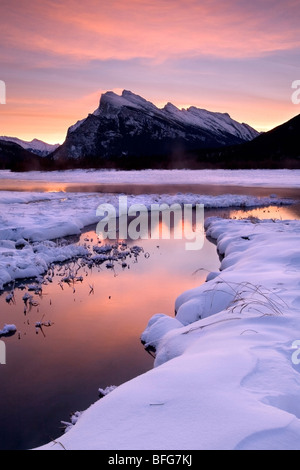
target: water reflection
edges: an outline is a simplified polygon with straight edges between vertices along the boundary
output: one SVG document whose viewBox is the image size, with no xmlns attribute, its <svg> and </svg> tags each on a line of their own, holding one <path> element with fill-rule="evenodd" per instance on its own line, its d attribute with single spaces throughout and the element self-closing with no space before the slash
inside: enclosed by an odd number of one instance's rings
<svg viewBox="0 0 300 470">
<path fill-rule="evenodd" d="M 230 218 L 236 218 L 238 219 L 248 217 L 253 217 L 261 219 L 284 220 L 291 220 L 300 218 L 300 204 L 295 204 L 291 206 L 271 206 L 264 208 L 246 210 L 230 210 L 229 215 Z"/>
<path fill-rule="evenodd" d="M 205 210 L 205 217 L 216 217 L 237 219 L 241 219 L 251 217 L 257 218 L 263 220 L 263 219 L 276 220 L 300 220 L 300 204 L 297 203 L 290 206 L 271 206 L 260 208 L 247 208 L 243 209 L 237 208 L 230 208 L 208 209 Z"/>
<path fill-rule="evenodd" d="M 126 183 L 113 184 L 115 183 L 98 183 L 62 182 L 37 180 L 7 179 L 0 178 L 0 190 L 11 191 L 51 192 L 55 192 L 104 193 L 109 193 L 133 195 L 148 194 L 166 194 L 190 193 L 215 196 L 225 194 L 248 195 L 259 197 L 268 197 L 272 194 L 276 194 L 277 198 L 290 198 L 300 200 L 300 188 L 288 188 L 241 186 L 213 184 L 184 184 L 186 183 L 168 184 L 167 180 L 164 184 Z"/>
</svg>

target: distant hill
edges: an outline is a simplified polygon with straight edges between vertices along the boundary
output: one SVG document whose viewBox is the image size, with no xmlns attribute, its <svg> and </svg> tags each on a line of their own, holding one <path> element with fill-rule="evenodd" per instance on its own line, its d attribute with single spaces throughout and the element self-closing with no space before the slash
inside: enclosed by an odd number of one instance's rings
<svg viewBox="0 0 300 470">
<path fill-rule="evenodd" d="M 15 143 L 19 145 L 30 152 L 43 157 L 48 155 L 53 152 L 53 151 L 59 147 L 59 144 L 49 144 L 40 140 L 36 139 L 34 139 L 31 141 L 25 141 L 15 137 L 1 136 L 0 135 L 0 140 Z"/>
<path fill-rule="evenodd" d="M 0 169 L 9 169 L 13 171 L 17 171 L 40 170 L 49 169 L 49 161 L 47 160 L 43 161 L 45 157 L 40 157 L 26 150 L 18 144 L 8 141 L 0 140 Z"/>
</svg>

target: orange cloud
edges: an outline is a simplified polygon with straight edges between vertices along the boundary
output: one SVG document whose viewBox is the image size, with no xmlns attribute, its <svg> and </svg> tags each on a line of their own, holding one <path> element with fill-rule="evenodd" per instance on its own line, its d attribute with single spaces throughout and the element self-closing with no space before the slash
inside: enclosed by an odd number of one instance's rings
<svg viewBox="0 0 300 470">
<path fill-rule="evenodd" d="M 253 57 L 275 50 L 283 50 L 300 45 L 297 25 L 292 21 L 295 4 L 287 2 L 280 7 L 277 2 L 269 2 L 270 6 L 260 13 L 246 2 L 220 2 L 208 0 L 198 1 L 192 0 L 174 1 L 117 0 L 108 2 L 91 0 L 80 2 L 76 0 L 67 0 L 63 2 L 33 0 L 25 4 L 31 7 L 25 10 L 24 2 L 12 0 L 5 14 L 5 21 L 3 25 L 3 34 L 7 43 L 25 50 L 40 50 L 56 55 L 66 56 L 72 60 L 115 59 L 127 59 L 135 57 L 144 57 L 159 60 L 172 56 L 206 54 L 218 57 Z M 279 20 L 283 22 L 289 10 L 289 27 L 278 27 Z"/>
</svg>

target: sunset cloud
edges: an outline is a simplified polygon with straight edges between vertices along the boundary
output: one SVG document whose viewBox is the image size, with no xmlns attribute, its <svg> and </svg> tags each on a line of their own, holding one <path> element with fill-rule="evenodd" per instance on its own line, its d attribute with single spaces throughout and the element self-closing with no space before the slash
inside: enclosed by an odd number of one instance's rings
<svg viewBox="0 0 300 470">
<path fill-rule="evenodd" d="M 1 0 L 1 41 L 0 60 L 2 65 L 0 78 L 6 82 L 8 91 L 8 104 L 0 109 L 1 134 L 9 132 L 24 136 L 22 124 L 27 108 L 26 129 L 33 125 L 29 136 L 42 138 L 41 115 L 57 116 L 57 123 L 61 124 L 60 141 L 64 138 L 68 126 L 96 108 L 102 91 L 127 88 L 156 103 L 170 101 L 233 113 L 235 118 L 266 128 L 298 113 L 289 101 L 290 83 L 296 79 L 299 62 L 299 2 L 292 0 L 285 2 L 274 0 L 257 1 L 231 0 L 224 2 L 212 0 L 128 0 L 112 0 L 108 2 L 93 0 L 82 2 L 75 0 Z M 256 117 L 249 110 L 256 107 Z M 272 107 L 272 123 L 268 118 Z"/>
<path fill-rule="evenodd" d="M 160 60 L 170 56 L 209 54 L 216 57 L 249 57 L 258 56 L 274 50 L 284 50 L 299 46 L 298 21 L 299 5 L 294 1 L 280 2 L 276 1 L 256 2 L 231 1 L 223 2 L 207 0 L 201 1 L 187 0 L 183 1 L 173 0 L 152 1 L 138 0 L 119 0 L 107 2 L 91 0 L 80 2 L 76 0 L 67 0 L 63 2 L 47 0 L 42 2 L 35 0 L 28 1 L 13 0 L 5 3 L 7 7 L 2 31 L 7 44 L 22 50 L 37 50 L 75 60 L 110 59 L 128 59 L 136 57 L 145 57 Z"/>
</svg>

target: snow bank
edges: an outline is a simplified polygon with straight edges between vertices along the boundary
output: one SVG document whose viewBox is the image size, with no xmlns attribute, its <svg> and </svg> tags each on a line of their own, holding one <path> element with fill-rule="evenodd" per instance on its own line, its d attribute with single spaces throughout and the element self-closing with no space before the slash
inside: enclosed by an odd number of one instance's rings
<svg viewBox="0 0 300 470">
<path fill-rule="evenodd" d="M 4 285 L 12 281 L 27 278 L 33 278 L 38 277 L 46 272 L 52 263 L 57 263 L 66 261 L 73 258 L 77 258 L 88 254 L 88 250 L 82 246 L 68 245 L 60 246 L 53 242 L 49 241 L 45 241 L 40 243 L 27 244 L 22 250 L 17 249 L 15 245 L 10 249 L 0 247 L 0 290 L 3 289 Z"/>
<path fill-rule="evenodd" d="M 73 170 L 46 172 L 41 172 L 35 171 L 22 173 L 22 180 L 27 181 L 61 182 L 68 183 L 92 183 L 101 184 L 105 183 L 118 184 L 178 184 L 178 182 L 185 184 L 210 184 L 223 185 L 246 186 L 275 187 L 274 188 L 300 188 L 300 170 L 291 170 L 281 169 L 279 170 L 152 170 L 130 171 L 104 170 Z M 5 170 L 0 170 L 0 178 L 20 180 L 20 173 L 16 173 Z"/>
<path fill-rule="evenodd" d="M 14 334 L 17 330 L 16 326 L 13 324 L 5 324 L 3 328 L 0 331 L 0 339 L 3 336 L 9 336 Z"/>
<path fill-rule="evenodd" d="M 216 239 L 219 252 L 224 255 L 220 272 L 214 273 L 204 285 L 182 294 L 176 301 L 177 317 L 172 318 L 162 314 L 154 315 L 142 335 L 143 342 L 157 352 L 152 370 L 120 386 L 82 413 L 76 425 L 56 441 L 45 445 L 40 449 L 148 449 L 152 450 L 219 449 L 300 449 L 300 408 L 298 399 L 300 388 L 300 365 L 291 359 L 300 334 L 300 307 L 299 284 L 300 258 L 300 221 L 265 221 L 258 223 L 248 220 L 225 220 L 212 218 L 206 222 L 207 233 Z"/>
</svg>

